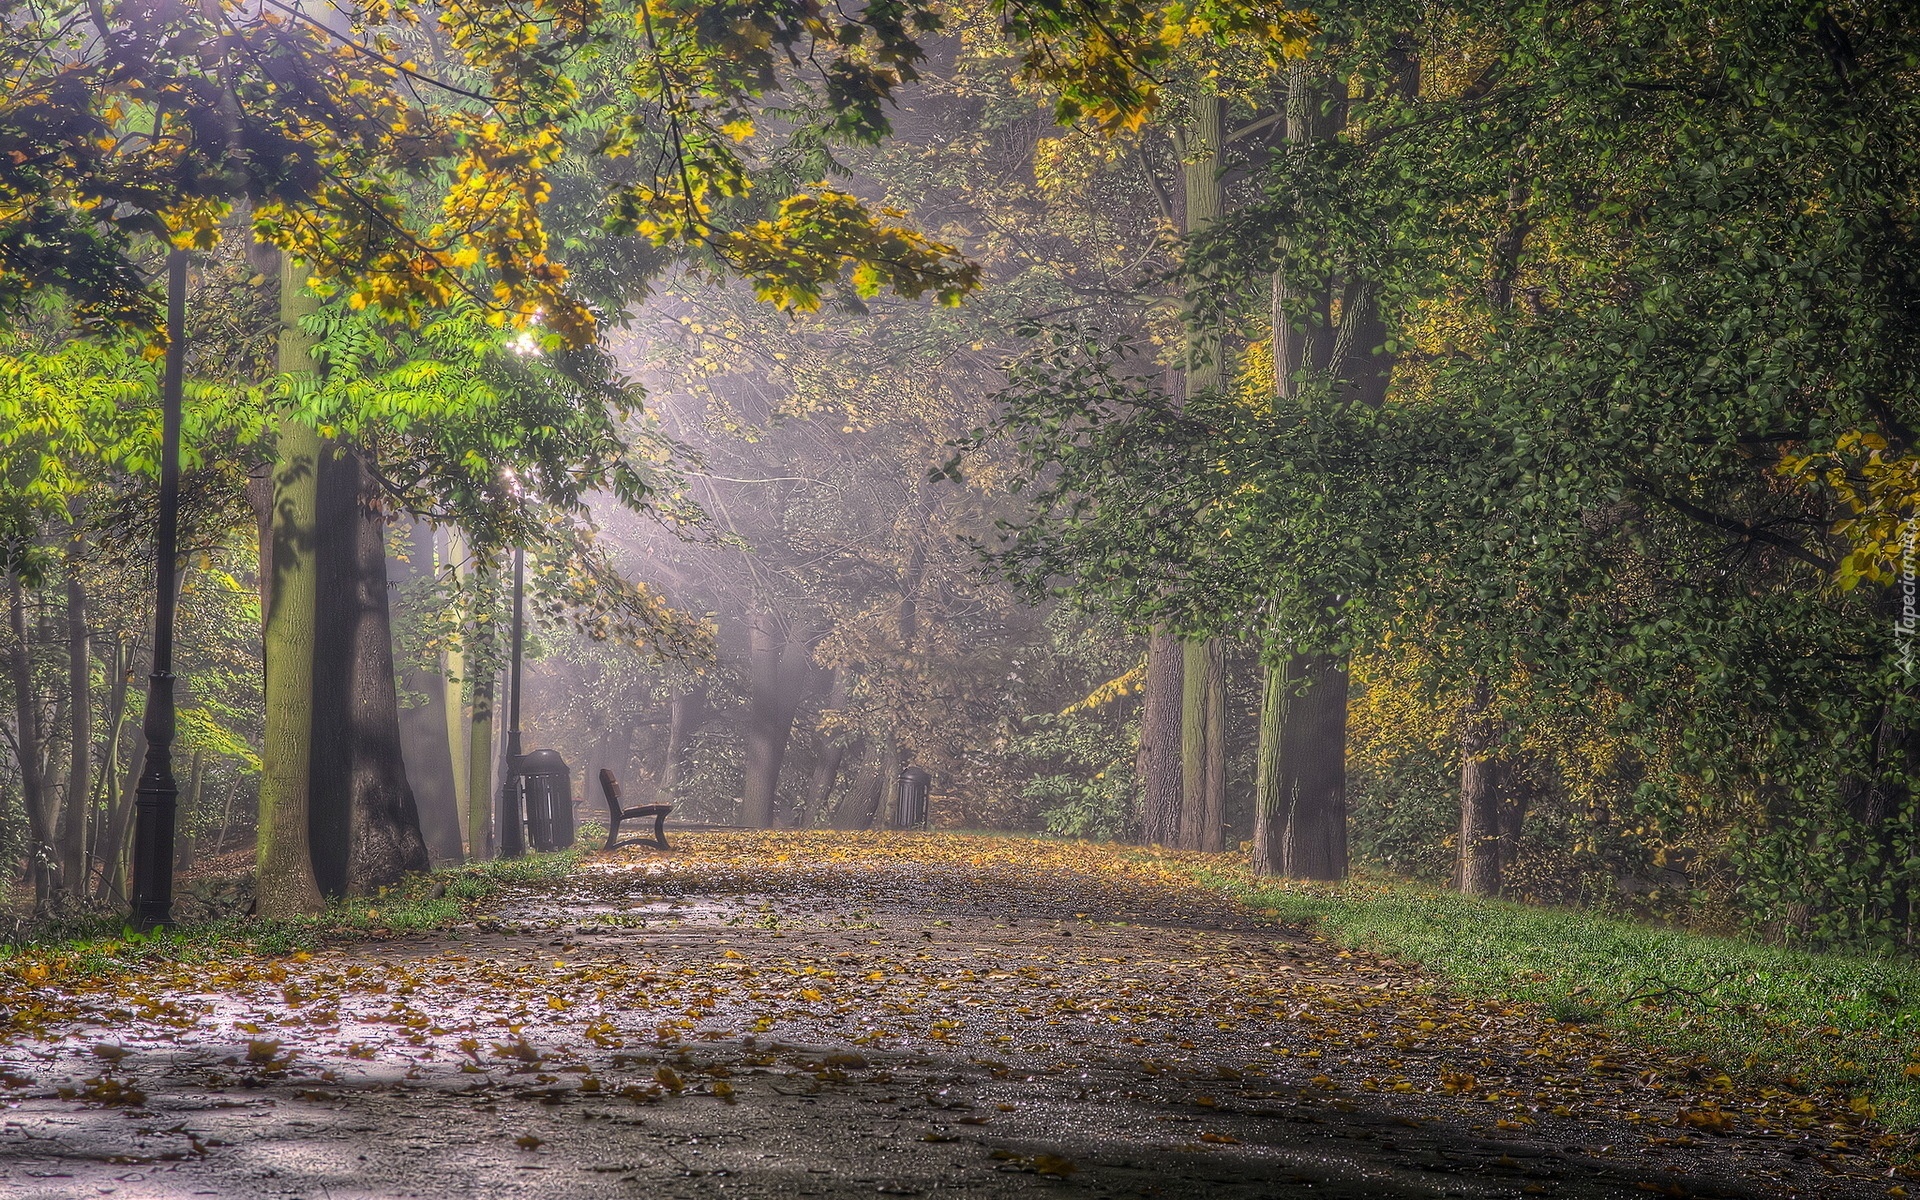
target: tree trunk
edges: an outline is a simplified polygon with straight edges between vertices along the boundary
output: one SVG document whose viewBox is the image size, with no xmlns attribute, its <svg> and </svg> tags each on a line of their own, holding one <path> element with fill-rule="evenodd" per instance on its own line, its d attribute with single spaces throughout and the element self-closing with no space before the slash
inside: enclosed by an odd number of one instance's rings
<svg viewBox="0 0 1920 1200">
<path fill-rule="evenodd" d="M 1346 654 L 1291 655 L 1269 669 L 1262 707 L 1253 866 L 1258 873 L 1327 880 L 1345 879 L 1349 868 L 1344 794 L 1348 681 Z M 1386 337 L 1369 287 L 1332 279 L 1318 292 L 1297 291 L 1282 271 L 1272 276 L 1270 323 L 1277 397 L 1283 401 L 1298 399 L 1303 375 L 1329 376 L 1369 406 L 1382 404 L 1391 376 L 1393 357 L 1381 352 Z M 1347 118 L 1346 81 L 1318 76 L 1310 65 L 1296 62 L 1290 66 L 1286 112 L 1287 140 L 1300 145 L 1337 136 Z M 1291 310 L 1305 301 L 1313 319 L 1296 329 Z"/>
<path fill-rule="evenodd" d="M 1220 852 L 1224 849 L 1226 794 L 1226 670 L 1223 643 L 1216 637 L 1207 643 L 1207 668 L 1208 682 L 1205 705 L 1205 727 L 1203 801 L 1203 818 L 1198 849 L 1208 852 Z"/>
<path fill-rule="evenodd" d="M 1208 757 L 1207 705 L 1217 653 L 1210 653 L 1209 639 L 1184 642 L 1180 699 L 1180 787 L 1176 844 L 1185 849 L 1198 849 L 1207 841 Z M 1225 200 L 1220 174 L 1225 124 L 1220 96 L 1203 92 L 1192 97 L 1190 119 L 1180 142 L 1184 191 L 1184 232 L 1191 235 L 1205 231 L 1221 217 Z M 1198 325 L 1190 316 L 1183 326 L 1183 394 L 1188 402 L 1218 389 L 1223 378 L 1218 331 Z"/>
<path fill-rule="evenodd" d="M 447 682 L 440 673 L 409 663 L 402 682 L 410 698 L 423 698 L 421 702 L 399 711 L 399 729 L 408 782 L 413 785 L 421 832 L 433 861 L 441 866 L 460 862 L 463 855 L 459 800 L 455 779 L 450 728 L 447 723 Z M 434 541 L 431 527 L 421 521 L 412 526 L 408 561 L 399 565 L 400 578 L 431 577 Z"/>
<path fill-rule="evenodd" d="M 441 654 L 441 676 L 444 681 L 444 720 L 455 795 L 459 836 L 463 847 L 470 845 L 470 799 L 469 760 L 470 720 L 465 699 L 466 658 L 456 643 Z M 444 539 L 436 539 L 437 571 L 450 573 L 455 580 L 464 577 L 465 545 L 457 529 L 448 529 Z"/>
<path fill-rule="evenodd" d="M 1304 655 L 1292 661 L 1304 689 L 1289 701 L 1289 718 L 1283 731 L 1281 747 L 1283 785 L 1290 798 L 1283 840 L 1282 869 L 1288 877 L 1316 880 L 1343 880 L 1348 874 L 1347 821 L 1345 799 L 1345 735 L 1349 687 L 1344 655 Z"/>
<path fill-rule="evenodd" d="M 1177 845 L 1183 849 L 1199 849 L 1204 836 L 1207 762 L 1207 700 L 1211 685 L 1211 659 L 1207 640 L 1187 640 L 1182 643 L 1183 679 L 1181 698 L 1181 784 L 1180 817 Z"/>
<path fill-rule="evenodd" d="M 82 544 L 76 515 L 74 542 L 68 553 L 66 587 L 68 635 L 69 753 L 64 826 L 61 832 L 63 891 L 74 901 L 83 900 L 87 892 L 86 843 L 90 786 L 93 721 L 91 687 L 91 660 L 85 590 L 79 572 Z"/>
<path fill-rule="evenodd" d="M 1491 690 L 1485 679 L 1475 679 L 1460 721 L 1459 741 L 1461 754 L 1458 886 L 1467 895 L 1491 896 L 1499 893 L 1501 881 L 1500 858 L 1500 764 L 1496 756 L 1502 731 L 1498 718 L 1491 713 Z"/>
<path fill-rule="evenodd" d="M 804 697 L 806 681 L 813 672 L 810 640 L 804 627 L 796 621 L 781 622 L 774 614 L 761 612 L 750 616 L 749 677 L 750 691 L 745 730 L 745 772 L 741 823 L 753 829 L 773 826 L 779 779 L 798 706 Z"/>
<path fill-rule="evenodd" d="M 181 808 L 181 818 L 176 837 L 177 848 L 175 872 L 183 872 L 191 868 L 195 860 L 195 836 L 191 830 L 193 820 L 198 812 L 204 777 L 205 752 L 203 747 L 195 746 L 190 756 L 189 781 Z"/>
<path fill-rule="evenodd" d="M 309 837 L 316 881 L 324 895 L 364 895 L 431 865 L 403 758 L 391 644 L 383 516 L 359 450 L 338 443 L 323 450 L 319 474 L 316 558 L 320 591 L 330 599 L 319 611 L 315 635 Z"/>
<path fill-rule="evenodd" d="M 1289 699 L 1288 659 L 1266 666 L 1257 740 L 1254 809 L 1255 822 L 1251 866 L 1255 874 L 1272 876 L 1283 874 L 1285 829 L 1288 804 L 1287 790 L 1284 783 L 1282 746 Z"/>
<path fill-rule="evenodd" d="M 673 693 L 671 700 L 666 751 L 656 783 L 654 803 L 674 803 L 674 795 L 684 768 L 684 760 L 688 743 L 703 722 L 705 713 L 706 683 L 701 681 Z"/>
<path fill-rule="evenodd" d="M 265 710 L 256 866 L 258 911 L 263 916 L 280 917 L 319 912 L 324 903 L 314 877 L 309 844 L 309 787 L 312 747 L 317 588 L 316 524 L 321 443 L 315 429 L 289 416 L 279 423 L 273 479 L 271 570 L 264 650 L 266 675 Z M 286 257 L 281 266 L 279 366 L 284 373 L 309 373 L 317 369 L 312 353 L 314 339 L 297 322 L 318 311 L 319 300 L 306 285 L 306 273 Z"/>
<path fill-rule="evenodd" d="M 473 701 L 467 742 L 468 786 L 468 858 L 475 862 L 492 860 L 496 853 L 493 810 L 494 703 L 498 677 L 489 669 L 472 679 Z M 476 641 L 491 640 L 490 627 L 476 631 Z M 490 652 L 473 656 L 484 662 L 492 661 Z"/>
<path fill-rule="evenodd" d="M 231 828 L 233 810 L 236 797 L 241 785 L 237 773 L 229 786 L 223 807 L 219 833 L 214 844 L 214 853 L 219 854 L 225 851 Z"/>
<path fill-rule="evenodd" d="M 105 866 L 106 854 L 102 845 L 117 805 L 113 787 L 119 776 L 119 749 L 125 726 L 128 694 L 132 676 L 132 661 L 137 652 L 137 645 L 115 640 L 112 652 L 112 678 L 105 715 L 106 739 L 96 787 L 97 801 L 89 819 L 89 840 L 85 850 L 82 883 L 97 888 L 106 884 L 109 872 Z M 100 879 L 92 882 L 91 869 L 95 863 L 101 867 Z M 85 888 L 76 886 L 75 895 L 85 895 Z M 95 896 L 103 896 L 103 892 L 96 891 Z"/>
<path fill-rule="evenodd" d="M 876 752 L 873 761 L 860 771 L 855 781 L 850 784 L 840 803 L 833 811 L 831 822 L 833 828 L 843 830 L 861 830 L 873 827 L 886 789 L 886 755 Z"/>
<path fill-rule="evenodd" d="M 1179 641 L 1162 628 L 1156 628 L 1149 637 L 1136 773 L 1139 784 L 1139 824 L 1142 843 L 1173 845 L 1179 836 L 1181 775 L 1180 732 L 1183 673 Z"/>
<path fill-rule="evenodd" d="M 1316 880 L 1344 880 L 1348 871 L 1344 758 L 1348 679 L 1343 656 L 1296 654 L 1269 668 L 1262 708 L 1256 796 L 1256 825 L 1253 865 L 1255 872 Z"/>
<path fill-rule="evenodd" d="M 45 774 L 46 766 L 44 738 L 40 726 L 40 714 L 32 667 L 32 649 L 26 622 L 26 597 L 17 574 L 9 579 L 9 618 L 12 640 L 7 657 L 15 703 L 15 737 L 23 804 L 29 827 L 28 868 L 35 887 L 36 908 L 44 907 L 49 898 L 52 871 L 56 866 Z"/>
<path fill-rule="evenodd" d="M 863 829 L 890 829 L 896 827 L 896 821 L 899 790 L 899 777 L 903 768 L 902 755 L 893 737 L 890 735 L 883 740 L 877 762 L 876 791 L 872 812 Z"/>
<path fill-rule="evenodd" d="M 95 891 L 96 900 L 121 904 L 126 903 L 126 864 L 127 838 L 133 813 L 139 776 L 143 768 L 147 745 L 144 722 L 135 722 L 132 753 L 122 777 L 102 841 L 96 851 L 101 863 L 101 877 Z M 144 696 L 129 689 L 129 700 L 135 695 Z"/>
<path fill-rule="evenodd" d="M 846 743 L 843 736 L 817 728 L 814 733 L 814 769 L 804 809 L 808 821 L 816 821 L 828 811 L 829 802 L 846 752 Z M 833 674 L 825 712 L 838 712 L 845 708 L 848 697 L 848 681 L 845 669 L 836 668 Z"/>
<path fill-rule="evenodd" d="M 249 473 L 245 494 L 254 514 L 257 540 L 257 562 L 259 605 L 264 639 L 272 600 L 275 476 L 273 463 L 257 464 Z"/>
</svg>

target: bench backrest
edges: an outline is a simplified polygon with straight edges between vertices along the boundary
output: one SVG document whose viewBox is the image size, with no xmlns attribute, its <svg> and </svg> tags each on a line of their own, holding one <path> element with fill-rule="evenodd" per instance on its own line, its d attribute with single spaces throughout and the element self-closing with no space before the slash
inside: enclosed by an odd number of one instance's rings
<svg viewBox="0 0 1920 1200">
<path fill-rule="evenodd" d="M 607 805 L 616 823 L 622 810 L 621 799 L 621 788 L 613 772 L 608 768 L 602 767 L 599 772 L 599 779 Z"/>
</svg>

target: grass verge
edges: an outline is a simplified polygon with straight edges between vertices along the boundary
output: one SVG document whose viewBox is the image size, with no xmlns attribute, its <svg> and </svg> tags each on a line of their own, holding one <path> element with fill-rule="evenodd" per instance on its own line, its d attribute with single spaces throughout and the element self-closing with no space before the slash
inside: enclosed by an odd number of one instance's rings
<svg viewBox="0 0 1920 1200">
<path fill-rule="evenodd" d="M 553 882 L 575 869 L 585 850 L 575 849 L 445 869 L 408 878 L 374 896 L 332 900 L 321 914 L 287 918 L 236 916 L 183 924 L 143 935 L 126 927 L 123 914 L 89 914 L 37 924 L 0 946 L 0 973 L 26 977 L 34 982 L 127 971 L 144 963 L 208 961 L 249 955 L 272 956 L 310 950 L 323 944 L 425 932 L 459 923 L 510 887 Z"/>
<path fill-rule="evenodd" d="M 1469 897 L 1410 884 L 1359 882 L 1337 885 L 1268 880 L 1207 864 L 1185 863 L 1194 878 L 1286 923 L 1303 925 L 1341 944 L 1420 966 L 1463 993 L 1537 1004 L 1554 1020 L 1602 1023 L 1669 1057 L 1705 1056 L 1730 1074 L 1794 1087 L 1835 1089 L 1892 1131 L 1920 1130 L 1920 961 L 1801 950 L 1635 923 L 1572 910 Z"/>
</svg>

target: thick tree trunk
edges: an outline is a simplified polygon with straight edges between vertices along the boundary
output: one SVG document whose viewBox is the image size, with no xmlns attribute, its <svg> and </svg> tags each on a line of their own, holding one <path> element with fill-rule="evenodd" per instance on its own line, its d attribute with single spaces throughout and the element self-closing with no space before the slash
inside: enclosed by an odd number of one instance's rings
<svg viewBox="0 0 1920 1200">
<path fill-rule="evenodd" d="M 1182 643 L 1183 681 L 1181 700 L 1181 786 L 1180 821 L 1177 845 L 1183 849 L 1199 849 L 1204 839 L 1207 772 L 1207 701 L 1212 682 L 1212 661 L 1207 640 L 1193 640 Z"/>
<path fill-rule="evenodd" d="M 1179 835 L 1181 780 L 1181 699 L 1183 688 L 1182 656 L 1178 639 L 1163 629 L 1155 629 L 1149 638 L 1136 773 L 1139 789 L 1138 821 L 1142 843 L 1174 845 Z"/>
<path fill-rule="evenodd" d="M 872 760 L 861 769 L 832 813 L 831 826 L 843 830 L 862 830 L 874 827 L 878 819 L 887 788 L 887 778 L 890 773 L 888 765 L 892 760 L 891 752 L 881 748 L 875 752 Z"/>
<path fill-rule="evenodd" d="M 669 705 L 668 736 L 661 768 L 657 776 L 654 803 L 672 803 L 684 768 L 684 760 L 688 743 L 703 722 L 705 714 L 706 685 L 703 680 L 673 693 Z"/>
<path fill-rule="evenodd" d="M 1205 728 L 1203 799 L 1203 818 L 1198 849 L 1208 852 L 1219 852 L 1224 849 L 1226 797 L 1226 670 L 1223 642 L 1217 638 L 1209 640 L 1207 668 L 1208 680 L 1205 704 Z"/>
<path fill-rule="evenodd" d="M 318 579 L 315 560 L 318 475 L 321 457 L 321 439 L 312 427 L 288 417 L 279 424 L 273 480 L 271 571 L 264 651 L 266 673 L 265 712 L 256 866 L 258 910 L 263 916 L 280 917 L 321 911 L 324 903 L 314 877 L 309 845 L 309 786 L 312 752 L 315 631 Z M 313 337 L 298 327 L 299 320 L 318 311 L 318 299 L 306 286 L 306 272 L 285 258 L 281 268 L 281 322 L 278 365 L 283 372 L 314 372 Z"/>
<path fill-rule="evenodd" d="M 495 832 L 493 828 L 493 808 L 494 704 L 497 680 L 492 671 L 473 677 L 472 688 L 473 702 L 467 734 L 468 794 L 468 858 L 475 862 L 492 860 L 496 853 Z M 476 656 L 483 661 L 490 660 L 490 653 Z M 476 640 L 491 635 L 485 632 L 476 635 Z"/>
<path fill-rule="evenodd" d="M 749 673 L 750 692 L 744 733 L 745 769 L 741 823 L 750 828 L 769 828 L 774 821 L 779 776 L 791 738 L 793 722 L 813 671 L 810 640 L 799 622 L 783 622 L 771 613 L 756 613 L 750 618 Z"/>
<path fill-rule="evenodd" d="M 890 829 L 896 827 L 899 790 L 899 777 L 903 769 L 902 752 L 890 734 L 882 743 L 877 763 L 877 792 L 871 817 L 863 828 L 870 829 Z"/>
<path fill-rule="evenodd" d="M 422 701 L 399 711 L 399 729 L 408 782 L 413 785 L 421 832 L 433 861 L 440 866 L 458 863 L 463 857 L 461 817 L 448 719 L 447 682 L 439 673 L 410 663 L 402 679 L 408 696 Z M 402 578 L 431 576 L 433 557 L 433 534 L 430 526 L 418 521 L 412 529 L 408 562 L 396 564 Z"/>
<path fill-rule="evenodd" d="M 357 449 L 337 444 L 323 451 L 319 475 L 316 559 L 320 591 L 330 599 L 319 611 L 315 634 L 309 834 L 315 879 L 325 895 L 364 895 L 431 865 L 403 758 L 391 643 L 383 515 L 376 506 L 371 478 Z"/>
<path fill-rule="evenodd" d="M 23 802 L 29 832 L 28 867 L 35 886 L 36 905 L 43 908 L 48 899 L 56 863 L 49 799 L 46 784 L 46 749 L 40 723 L 39 701 L 32 670 L 32 649 L 26 621 L 26 596 L 17 575 L 9 578 L 9 622 L 12 638 L 7 659 L 14 696 L 15 739 Z"/>
<path fill-rule="evenodd" d="M 1208 842 L 1208 747 L 1207 708 L 1218 654 L 1210 651 L 1210 638 L 1183 643 L 1180 700 L 1180 787 L 1176 844 L 1184 849 L 1197 849 Z M 1184 193 L 1184 231 L 1190 235 L 1205 231 L 1220 219 L 1225 201 L 1221 178 L 1224 120 L 1220 96 L 1201 92 L 1192 98 L 1190 120 L 1180 139 Z M 1183 395 L 1188 402 L 1218 389 L 1223 379 L 1218 330 L 1203 327 L 1190 318 L 1183 326 Z M 1217 830 L 1210 840 L 1218 843 Z"/>
<path fill-rule="evenodd" d="M 76 902 L 87 894 L 86 850 L 93 723 L 91 684 L 91 661 L 85 589 L 79 574 L 81 541 L 76 517 L 75 539 L 67 559 L 68 690 L 69 752 L 64 821 L 61 836 L 63 891 Z"/>
<path fill-rule="evenodd" d="M 258 549 L 257 554 L 258 589 L 263 639 L 265 634 L 272 598 L 273 563 L 272 558 L 274 536 L 273 519 L 275 488 L 273 463 L 256 465 L 250 472 L 244 493 L 254 514 Z"/>
<path fill-rule="evenodd" d="M 1253 866 L 1256 872 L 1311 879 L 1344 880 L 1349 867 L 1344 793 L 1348 680 L 1346 655 L 1292 655 L 1269 668 L 1261 713 Z M 1381 351 L 1386 338 L 1369 288 L 1352 280 L 1331 280 L 1317 291 L 1300 291 L 1279 271 L 1271 279 L 1270 327 L 1275 371 L 1275 395 L 1282 401 L 1297 400 L 1304 377 L 1330 377 L 1346 392 L 1373 406 L 1383 403 L 1394 360 Z M 1285 116 L 1287 140 L 1299 145 L 1338 136 L 1347 116 L 1346 82 L 1319 76 L 1311 65 L 1296 62 L 1290 66 Z M 1304 304 L 1311 318 L 1297 329 L 1294 313 Z"/>
<path fill-rule="evenodd" d="M 1341 881 L 1348 873 L 1347 818 L 1345 800 L 1345 734 L 1349 689 L 1344 657 L 1330 655 L 1306 655 L 1292 661 L 1305 689 L 1291 701 L 1281 748 L 1283 785 L 1291 796 L 1283 842 L 1282 871 L 1292 878 Z"/>
<path fill-rule="evenodd" d="M 1289 798 L 1284 782 L 1282 744 L 1290 694 L 1286 661 L 1265 667 L 1263 693 L 1258 725 L 1254 810 L 1255 822 L 1251 866 L 1256 875 L 1282 875 L 1284 838 Z"/>
<path fill-rule="evenodd" d="M 1344 753 L 1349 679 L 1342 658 L 1329 655 L 1295 655 L 1268 669 L 1262 709 L 1256 793 L 1256 824 L 1253 866 L 1257 873 L 1317 880 L 1342 880 L 1348 873 Z"/>
<path fill-rule="evenodd" d="M 1500 844 L 1500 764 L 1497 758 L 1502 727 L 1491 711 L 1491 691 L 1484 679 L 1474 681 L 1460 721 L 1459 740 L 1461 755 L 1458 887 L 1464 894 L 1486 896 L 1499 894 L 1501 883 Z"/>
<path fill-rule="evenodd" d="M 847 748 L 843 736 L 816 728 L 814 735 L 814 768 L 804 811 L 808 822 L 817 822 L 828 810 L 830 801 Z M 845 669 L 835 669 L 825 711 L 837 712 L 845 708 L 848 697 L 848 683 Z"/>
<path fill-rule="evenodd" d="M 444 720 L 455 793 L 458 830 L 462 847 L 470 846 L 469 716 L 464 694 L 466 667 L 465 657 L 457 645 L 441 652 L 441 676 L 444 681 Z M 449 529 L 443 538 L 436 538 L 437 571 L 450 571 L 455 579 L 463 577 L 466 553 L 463 540 L 457 530 Z"/>
</svg>

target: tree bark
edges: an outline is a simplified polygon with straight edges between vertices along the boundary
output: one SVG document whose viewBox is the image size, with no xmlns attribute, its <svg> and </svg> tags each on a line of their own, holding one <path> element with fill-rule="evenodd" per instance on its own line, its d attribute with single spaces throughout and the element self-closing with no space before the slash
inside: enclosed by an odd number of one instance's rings
<svg viewBox="0 0 1920 1200">
<path fill-rule="evenodd" d="M 22 800 L 29 827 L 28 867 L 35 889 L 36 907 L 44 907 L 50 895 L 51 873 L 56 865 L 45 774 L 46 768 L 45 748 L 32 667 L 32 649 L 26 621 L 26 597 L 17 574 L 9 578 L 9 622 L 12 639 L 7 658 L 15 702 L 15 746 L 22 786 Z"/>
<path fill-rule="evenodd" d="M 701 681 L 673 693 L 669 703 L 668 737 L 660 771 L 656 777 L 654 803 L 674 803 L 674 795 L 684 768 L 684 758 L 689 740 L 703 722 L 705 713 L 706 683 Z"/>
<path fill-rule="evenodd" d="M 1486 679 L 1475 679 L 1460 721 L 1459 743 L 1461 754 L 1458 887 L 1465 895 L 1496 896 L 1501 886 L 1500 851 L 1500 764 L 1496 756 L 1502 729 L 1491 710 L 1491 691 Z"/>
<path fill-rule="evenodd" d="M 805 813 L 808 820 L 817 821 L 827 810 L 846 751 L 846 743 L 843 737 L 816 728 L 814 735 L 814 769 L 806 801 Z M 833 673 L 826 710 L 835 712 L 845 709 L 848 697 L 848 682 L 845 670 L 837 668 Z"/>
<path fill-rule="evenodd" d="M 87 893 L 86 842 L 90 788 L 93 713 L 91 689 L 91 661 L 85 589 L 79 573 L 82 542 L 76 514 L 74 539 L 67 557 L 66 601 L 68 633 L 69 753 L 64 826 L 61 832 L 62 889 L 72 900 L 81 901 Z"/>
<path fill-rule="evenodd" d="M 1289 793 L 1284 783 L 1282 746 L 1289 698 L 1288 659 L 1266 667 L 1256 749 L 1255 822 L 1251 867 L 1256 874 L 1272 876 L 1283 874 L 1285 830 Z"/>
<path fill-rule="evenodd" d="M 451 729 L 448 724 L 447 680 L 439 673 L 410 663 L 402 680 L 410 697 L 424 697 L 423 702 L 399 711 L 399 730 L 408 781 L 413 785 L 421 832 L 434 863 L 442 865 L 458 863 L 463 856 L 459 798 L 455 779 Z M 408 562 L 397 564 L 400 578 L 431 577 L 434 539 L 431 527 L 418 521 L 412 526 Z"/>
<path fill-rule="evenodd" d="M 496 855 L 496 845 L 493 818 L 494 703 L 498 677 L 489 669 L 472 680 L 473 701 L 467 741 L 468 785 L 468 856 L 471 862 L 488 861 Z M 491 640 L 491 629 L 476 630 L 476 641 Z M 490 661 L 490 653 L 477 656 L 483 661 Z"/>
<path fill-rule="evenodd" d="M 469 716 L 464 694 L 466 667 L 465 656 L 456 644 L 441 653 L 441 676 L 444 681 L 444 721 L 454 787 L 459 837 L 463 847 L 470 845 L 469 735 Z M 458 530 L 449 529 L 443 539 L 436 538 L 437 571 L 449 571 L 455 579 L 463 577 L 466 552 Z"/>
<path fill-rule="evenodd" d="M 797 621 L 782 621 L 772 613 L 760 612 L 750 616 L 749 673 L 750 690 L 745 729 L 745 772 L 741 823 L 752 828 L 767 828 L 773 825 L 780 773 L 790 740 L 794 719 L 812 673 L 811 644 L 804 627 Z"/>
<path fill-rule="evenodd" d="M 1163 628 L 1156 628 L 1149 636 L 1146 677 L 1144 683 L 1139 745 L 1136 760 L 1136 778 L 1139 782 L 1139 824 L 1141 841 L 1146 844 L 1175 845 L 1179 835 L 1181 780 L 1180 729 L 1183 682 L 1182 658 L 1178 640 Z"/>
<path fill-rule="evenodd" d="M 1217 637 L 1207 642 L 1207 684 L 1205 706 L 1203 817 L 1198 848 L 1206 852 L 1220 852 L 1224 849 L 1226 793 L 1226 669 L 1223 643 Z"/>
<path fill-rule="evenodd" d="M 842 830 L 864 830 L 874 826 L 885 794 L 890 752 L 882 748 L 876 748 L 871 759 L 858 773 L 831 814 L 831 827 Z"/>
<path fill-rule="evenodd" d="M 1349 869 L 1344 790 L 1348 691 L 1347 655 L 1291 654 L 1268 669 L 1261 714 L 1253 866 L 1257 873 L 1326 880 L 1345 879 Z M 1272 276 L 1270 322 L 1277 398 L 1297 401 L 1304 377 L 1328 378 L 1372 407 L 1383 403 L 1393 364 L 1392 356 L 1379 352 L 1386 338 L 1370 288 L 1355 280 L 1330 280 L 1317 293 L 1298 290 L 1281 270 Z M 1307 63 L 1290 66 L 1285 116 L 1287 140 L 1303 145 L 1337 136 L 1347 115 L 1346 82 L 1317 76 Z M 1291 310 L 1305 301 L 1313 319 L 1296 329 Z"/>
<path fill-rule="evenodd" d="M 1303 655 L 1291 661 L 1304 687 L 1300 695 L 1289 700 L 1289 718 L 1283 731 L 1281 749 L 1283 785 L 1290 799 L 1284 831 L 1282 869 L 1288 877 L 1316 880 L 1345 880 L 1349 867 L 1345 795 L 1345 735 L 1349 687 L 1344 655 Z"/>
<path fill-rule="evenodd" d="M 1207 639 L 1183 641 L 1183 683 L 1181 697 L 1181 779 L 1180 819 L 1177 845 L 1183 849 L 1199 849 L 1204 838 L 1207 762 L 1207 699 L 1211 684 L 1211 660 Z"/>
<path fill-rule="evenodd" d="M 106 855 L 102 847 L 109 825 L 117 807 L 117 798 L 113 790 L 120 766 L 119 749 L 125 726 L 128 693 L 132 677 L 132 660 L 137 652 L 136 645 L 115 640 L 111 660 L 112 676 L 105 713 L 106 739 L 96 786 L 97 800 L 88 822 L 89 830 L 82 876 L 83 883 L 95 888 L 104 888 L 109 872 L 105 866 Z M 91 869 L 96 863 L 102 868 L 99 880 L 92 880 Z M 104 898 L 104 891 L 95 891 L 96 897 Z M 86 888 L 79 888 L 74 894 L 83 895 Z"/>
<path fill-rule="evenodd" d="M 189 781 L 181 807 L 181 817 L 176 837 L 177 848 L 175 870 L 181 873 L 191 868 L 195 862 L 196 839 L 190 828 L 194 817 L 198 813 L 200 797 L 202 793 L 205 763 L 204 747 L 195 746 L 190 756 Z"/>
<path fill-rule="evenodd" d="M 121 777 L 119 790 L 112 804 L 112 809 L 103 838 L 96 851 L 101 863 L 101 876 L 95 891 L 95 900 L 121 904 L 126 902 L 126 861 L 127 843 L 139 776 L 143 767 L 147 744 L 144 723 L 135 721 L 131 756 Z M 145 695 L 128 689 L 128 698 Z M 128 665 L 131 672 L 132 660 L 130 655 Z"/>
<path fill-rule="evenodd" d="M 266 675 L 265 710 L 256 866 L 258 911 L 264 916 L 279 917 L 318 912 L 324 903 L 314 877 L 309 844 L 309 787 L 312 752 L 315 633 L 318 580 L 316 558 L 317 485 L 321 454 L 320 438 L 313 428 L 289 416 L 279 423 L 274 470 L 270 580 L 264 651 Z M 299 320 L 318 311 L 319 300 L 306 285 L 306 273 L 287 258 L 281 264 L 281 323 L 278 366 L 284 373 L 313 373 L 313 337 L 299 327 Z"/>
<path fill-rule="evenodd" d="M 1256 822 L 1253 867 L 1256 873 L 1317 880 L 1342 880 L 1348 872 L 1344 757 L 1348 680 L 1343 656 L 1295 654 L 1268 668 L 1262 708 L 1256 791 Z"/>
<path fill-rule="evenodd" d="M 338 443 L 323 450 L 319 471 L 316 567 L 320 590 L 330 601 L 319 609 L 315 635 L 309 833 L 315 880 L 324 895 L 364 895 L 431 865 L 403 756 L 392 653 L 385 546 L 385 521 L 360 451 Z"/>
</svg>

